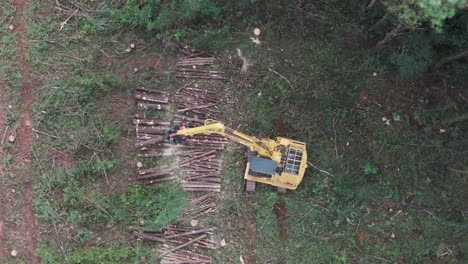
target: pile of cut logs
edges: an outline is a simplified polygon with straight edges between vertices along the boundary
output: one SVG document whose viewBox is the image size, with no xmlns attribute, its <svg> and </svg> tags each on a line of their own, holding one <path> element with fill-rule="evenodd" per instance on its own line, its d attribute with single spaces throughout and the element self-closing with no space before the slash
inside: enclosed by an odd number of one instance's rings
<svg viewBox="0 0 468 264">
<path fill-rule="evenodd" d="M 137 108 L 141 110 L 145 110 L 149 109 L 160 110 L 166 111 L 169 110 L 168 101 L 169 103 L 169 98 L 167 93 L 162 91 L 151 89 L 143 87 L 137 87 L 135 90 L 135 99 L 137 102 Z"/>
<path fill-rule="evenodd" d="M 186 45 L 179 49 L 181 55 L 180 55 L 176 65 L 177 66 L 176 73 L 176 77 L 180 78 L 199 79 L 207 79 L 222 80 L 226 79 L 224 73 L 224 72 L 207 69 L 201 67 L 206 66 L 210 66 L 214 64 L 214 58 L 212 53 L 208 52 Z"/>
<path fill-rule="evenodd" d="M 153 157 L 166 156 L 170 154 L 165 148 L 167 147 L 166 138 L 166 134 L 170 127 L 170 123 L 171 122 L 157 119 L 141 119 L 137 117 L 133 121 L 135 125 L 136 129 L 136 136 L 137 140 L 135 144 L 135 148 L 139 150 L 138 157 Z"/>
<path fill-rule="evenodd" d="M 182 152 L 183 159 L 180 166 L 181 167 L 184 180 L 182 184 L 183 189 L 187 191 L 198 191 L 219 192 L 221 187 L 222 164 L 222 160 L 216 158 L 216 150 L 190 150 Z"/>
<path fill-rule="evenodd" d="M 138 174 L 139 174 L 136 179 L 146 184 L 153 184 L 172 180 L 176 179 L 176 176 L 172 174 L 171 170 L 170 169 L 167 165 L 162 165 L 162 166 L 146 169 L 139 170 Z"/>
</svg>

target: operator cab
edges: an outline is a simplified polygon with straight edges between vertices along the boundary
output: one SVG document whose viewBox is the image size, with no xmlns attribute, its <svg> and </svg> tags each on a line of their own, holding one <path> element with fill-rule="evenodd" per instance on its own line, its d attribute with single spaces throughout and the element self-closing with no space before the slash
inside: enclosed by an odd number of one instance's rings
<svg viewBox="0 0 468 264">
<path fill-rule="evenodd" d="M 275 174 L 278 165 L 276 161 L 259 157 L 252 157 L 250 158 L 250 162 L 249 175 L 250 175 L 258 177 L 270 177 Z"/>
</svg>

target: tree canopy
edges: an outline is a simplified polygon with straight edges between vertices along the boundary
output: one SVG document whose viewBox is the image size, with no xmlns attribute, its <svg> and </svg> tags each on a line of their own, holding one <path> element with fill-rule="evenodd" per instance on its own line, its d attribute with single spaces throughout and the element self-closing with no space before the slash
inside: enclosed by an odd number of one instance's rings
<svg viewBox="0 0 468 264">
<path fill-rule="evenodd" d="M 464 9 L 468 7 L 468 0 L 393 0 L 385 3 L 390 11 L 397 13 L 400 19 L 409 25 L 416 26 L 426 23 L 430 23 L 433 28 L 438 31 L 441 31 L 444 23 L 445 19 L 453 17 L 457 11 Z"/>
</svg>

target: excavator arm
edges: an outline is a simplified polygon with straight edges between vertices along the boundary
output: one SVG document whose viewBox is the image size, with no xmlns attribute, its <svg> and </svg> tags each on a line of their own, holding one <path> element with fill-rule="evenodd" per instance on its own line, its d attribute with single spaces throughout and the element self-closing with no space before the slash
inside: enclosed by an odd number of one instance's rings
<svg viewBox="0 0 468 264">
<path fill-rule="evenodd" d="M 272 154 L 264 144 L 262 141 L 252 136 L 247 135 L 243 133 L 232 129 L 227 127 L 221 123 L 211 119 L 206 119 L 204 125 L 202 126 L 191 128 L 187 128 L 178 130 L 175 134 L 180 135 L 192 136 L 198 134 L 218 134 L 243 145 L 249 147 L 251 151 L 256 151 L 261 156 L 270 158 Z"/>
</svg>

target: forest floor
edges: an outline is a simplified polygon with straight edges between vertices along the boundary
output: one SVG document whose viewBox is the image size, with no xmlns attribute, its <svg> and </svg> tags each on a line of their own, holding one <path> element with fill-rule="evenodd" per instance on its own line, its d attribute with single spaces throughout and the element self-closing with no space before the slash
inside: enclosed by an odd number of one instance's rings
<svg viewBox="0 0 468 264">
<path fill-rule="evenodd" d="M 311 166 L 297 191 L 279 195 L 269 186 L 260 186 L 255 194 L 243 192 L 244 149 L 232 145 L 222 153 L 225 170 L 222 180 L 222 191 L 217 197 L 219 213 L 207 221 L 218 228 L 214 240 L 226 243 L 211 253 L 214 263 L 310 263 L 311 258 L 318 263 L 403 263 L 418 262 L 453 263 L 464 259 L 463 245 L 466 217 L 466 173 L 458 124 L 467 96 L 462 86 L 449 80 L 428 76 L 416 81 L 402 81 L 396 75 L 368 66 L 368 40 L 349 23 L 330 33 L 330 23 L 325 25 L 323 31 L 305 41 L 269 37 L 267 30 L 260 37 L 262 44 L 253 43 L 249 32 L 239 34 L 215 51 L 221 68 L 228 76 L 227 80 L 213 88 L 228 97 L 231 102 L 220 107 L 222 121 L 240 131 L 260 137 L 285 136 L 307 142 Z M 137 85 L 175 92 L 182 84 L 173 75 L 179 44 L 172 35 L 159 40 L 151 35 L 125 28 L 113 29 L 105 5 L 95 5 L 95 1 L 71 1 L 69 7 L 53 0 L 44 2 L 16 0 L 1 8 L 3 25 L 12 25 L 14 29 L 2 28 L 1 76 L 0 125 L 3 146 L 0 155 L 0 263 L 155 263 L 158 258 L 158 245 L 131 237 L 127 231 L 130 226 L 154 228 L 167 223 L 177 212 L 171 209 L 180 207 L 186 196 L 177 184 L 142 186 L 134 183 L 135 165 L 140 160 L 134 148 L 135 129 L 131 121 L 135 113 L 133 93 Z M 144 162 L 149 166 L 172 161 L 162 158 Z M 14 142 L 7 142 L 10 134 L 16 137 Z M 128 51 L 131 42 L 137 47 Z"/>
</svg>

